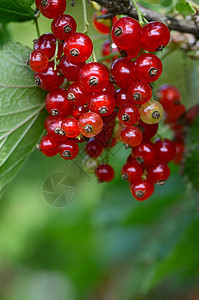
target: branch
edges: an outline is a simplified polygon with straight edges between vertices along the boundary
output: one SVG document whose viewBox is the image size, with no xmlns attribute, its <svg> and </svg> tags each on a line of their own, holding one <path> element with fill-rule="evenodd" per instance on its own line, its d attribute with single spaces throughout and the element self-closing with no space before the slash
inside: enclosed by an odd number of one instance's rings
<svg viewBox="0 0 199 300">
<path fill-rule="evenodd" d="M 168 26 L 170 30 L 175 30 L 179 32 L 186 33 L 190 33 L 196 36 L 197 37 L 199 37 L 199 26 L 195 23 L 193 21 L 189 21 L 172 17 L 168 15 L 165 15 L 144 7 L 142 5 L 138 4 L 139 7 L 141 11 L 144 15 L 147 20 L 150 21 L 159 21 L 164 23 Z M 98 3 L 102 6 L 108 9 L 110 13 L 114 15 L 119 14 L 124 14 L 132 17 L 136 19 L 138 19 L 138 15 L 136 10 L 133 4 L 130 0 L 96 0 L 94 1 Z"/>
</svg>

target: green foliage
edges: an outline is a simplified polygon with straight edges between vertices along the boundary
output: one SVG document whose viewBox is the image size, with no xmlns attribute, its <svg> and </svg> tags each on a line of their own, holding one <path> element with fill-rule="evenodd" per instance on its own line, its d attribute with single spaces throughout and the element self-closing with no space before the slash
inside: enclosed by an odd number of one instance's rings
<svg viewBox="0 0 199 300">
<path fill-rule="evenodd" d="M 3 45 L 10 41 L 10 35 L 5 24 L 1 24 L 0 22 L 0 50 L 3 46 Z"/>
<path fill-rule="evenodd" d="M 25 21 L 29 20 L 34 19 L 34 11 L 31 7 L 31 6 L 34 2 L 34 0 L 1 0 L 0 3 L 0 20 L 2 23 L 13 22 L 18 22 Z"/>
<path fill-rule="evenodd" d="M 193 13 L 195 13 L 195 10 L 191 4 L 191 3 L 185 0 L 178 0 L 178 2 L 176 4 L 175 8 L 179 13 L 183 15 L 183 17 L 185 17 Z"/>
</svg>

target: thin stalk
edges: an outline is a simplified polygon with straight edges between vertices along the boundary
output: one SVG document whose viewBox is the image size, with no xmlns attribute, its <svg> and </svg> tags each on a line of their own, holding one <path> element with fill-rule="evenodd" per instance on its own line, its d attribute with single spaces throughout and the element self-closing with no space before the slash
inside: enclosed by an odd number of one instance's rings
<svg viewBox="0 0 199 300">
<path fill-rule="evenodd" d="M 35 25 L 38 38 L 40 37 L 40 31 L 38 22 L 38 18 L 37 17 L 34 19 L 34 23 Z"/>
<path fill-rule="evenodd" d="M 138 19 L 141 26 L 145 25 L 144 24 L 143 16 L 144 18 L 143 14 L 139 8 L 136 1 L 134 0 L 132 0 L 134 6 L 136 10 L 138 15 Z"/>
<path fill-rule="evenodd" d="M 102 62 L 107 60 L 108 59 L 112 59 L 117 56 L 119 57 L 117 58 L 121 58 L 120 54 L 117 52 L 118 53 L 114 53 L 103 57 L 99 57 L 101 58 L 97 59 L 97 62 Z"/>
<path fill-rule="evenodd" d="M 59 41 L 57 38 L 56 43 L 56 47 L 54 57 L 50 60 L 53 61 L 54 61 L 54 70 L 56 70 L 57 66 L 57 58 L 59 46 Z"/>
</svg>

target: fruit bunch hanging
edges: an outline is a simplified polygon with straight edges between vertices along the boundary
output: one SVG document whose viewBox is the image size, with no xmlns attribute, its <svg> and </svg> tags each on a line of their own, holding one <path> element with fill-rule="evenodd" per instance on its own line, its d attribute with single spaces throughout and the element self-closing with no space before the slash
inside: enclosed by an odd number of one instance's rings
<svg viewBox="0 0 199 300">
<path fill-rule="evenodd" d="M 38 40 L 34 40 L 34 49 L 30 56 L 28 63 L 35 74 L 35 83 L 41 88 L 48 92 L 44 102 L 49 115 L 45 121 L 45 128 L 47 133 L 42 139 L 38 147 L 45 155 L 50 157 L 59 154 L 64 160 L 71 160 L 76 158 L 79 152 L 79 143 L 85 143 L 85 154 L 91 159 L 86 163 L 92 166 L 95 174 L 100 182 L 108 182 L 114 179 L 114 169 L 107 161 L 100 164 L 100 156 L 104 150 L 108 151 L 119 142 L 123 142 L 126 148 L 132 148 L 132 152 L 122 169 L 122 179 L 128 181 L 132 195 L 139 201 L 146 200 L 154 193 L 154 184 L 163 184 L 168 178 L 170 174 L 168 163 L 173 160 L 180 163 L 184 150 L 184 144 L 179 135 L 178 120 L 186 109 L 180 102 L 180 94 L 177 88 L 169 85 L 161 87 L 158 91 L 156 100 L 152 99 L 153 83 L 161 76 L 163 68 L 161 60 L 156 54 L 168 45 L 170 38 L 170 32 L 166 25 L 155 21 L 147 23 L 143 26 L 136 20 L 128 16 L 119 18 L 115 17 L 111 20 L 97 19 L 106 12 L 105 8 L 95 13 L 93 17 L 93 24 L 100 33 L 105 34 L 111 33 L 112 40 L 108 39 L 103 45 L 102 53 L 106 58 L 107 64 L 111 64 L 110 68 L 96 60 L 91 39 L 86 33 L 77 32 L 77 23 L 73 17 L 64 13 L 66 8 L 66 0 L 36 0 L 36 6 L 46 18 L 52 19 L 51 28 L 52 32 L 41 35 Z M 166 112 L 165 124 L 171 124 L 175 134 L 175 141 L 162 138 L 156 139 L 158 130 L 158 123 L 163 118 L 164 108 Z M 93 62 L 86 62 L 92 56 Z"/>
</svg>

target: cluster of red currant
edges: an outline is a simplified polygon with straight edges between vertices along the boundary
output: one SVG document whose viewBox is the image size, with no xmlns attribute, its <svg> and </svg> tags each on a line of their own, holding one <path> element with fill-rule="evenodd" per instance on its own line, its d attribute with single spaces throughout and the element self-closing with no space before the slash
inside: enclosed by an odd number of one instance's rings
<svg viewBox="0 0 199 300">
<path fill-rule="evenodd" d="M 64 14 L 66 4 L 66 0 L 36 0 L 37 7 L 44 16 L 53 20 L 51 24 L 52 33 L 45 34 L 35 41 L 34 50 L 31 54 L 29 60 L 30 67 L 35 73 L 35 83 L 43 89 L 49 91 L 45 100 L 45 106 L 50 115 L 46 118 L 45 125 L 47 133 L 42 139 L 39 148 L 47 156 L 53 156 L 58 153 L 66 160 L 74 159 L 79 153 L 79 143 L 86 142 L 86 154 L 95 161 L 102 153 L 104 148 L 109 149 L 115 146 L 118 141 L 122 141 L 126 148 L 132 148 L 132 153 L 122 169 L 122 178 L 129 181 L 131 193 L 136 199 L 141 201 L 150 197 L 154 190 L 154 183 L 163 184 L 171 172 L 167 164 L 175 157 L 176 151 L 174 143 L 166 139 L 153 142 L 151 140 L 157 132 L 159 122 L 163 115 L 163 108 L 161 103 L 166 107 L 161 97 L 161 102 L 152 100 L 152 88 L 151 83 L 157 80 L 162 72 L 162 62 L 156 55 L 148 52 L 154 52 L 162 50 L 168 43 L 170 38 L 170 32 L 165 24 L 158 22 L 151 22 L 142 27 L 137 20 L 129 17 L 123 17 L 119 19 L 114 19 L 111 34 L 115 47 L 123 57 L 115 60 L 111 66 L 110 70 L 103 64 L 95 61 L 86 63 L 93 51 L 93 44 L 88 35 L 76 32 L 77 24 L 72 16 Z M 107 163 L 100 164 L 96 163 L 95 168 L 95 173 L 99 181 L 111 181 L 114 176 L 114 169 Z M 100 24 L 94 16 L 94 25 L 105 34 L 109 26 Z M 62 88 L 67 78 L 67 89 Z M 120 137 L 114 137 L 115 128 Z M 169 104 L 168 115 L 171 107 Z"/>
</svg>

